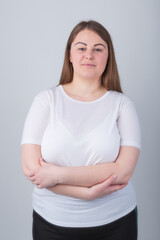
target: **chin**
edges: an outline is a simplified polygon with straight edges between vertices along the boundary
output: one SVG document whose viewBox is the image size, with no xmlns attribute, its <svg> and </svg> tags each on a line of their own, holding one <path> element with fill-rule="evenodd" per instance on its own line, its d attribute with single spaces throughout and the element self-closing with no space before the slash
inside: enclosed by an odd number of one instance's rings
<svg viewBox="0 0 160 240">
<path fill-rule="evenodd" d="M 94 78 L 98 79 L 102 76 L 100 76 L 94 73 L 82 73 L 84 74 L 80 74 L 79 77 L 81 78 L 92 79 L 96 79 Z"/>
</svg>

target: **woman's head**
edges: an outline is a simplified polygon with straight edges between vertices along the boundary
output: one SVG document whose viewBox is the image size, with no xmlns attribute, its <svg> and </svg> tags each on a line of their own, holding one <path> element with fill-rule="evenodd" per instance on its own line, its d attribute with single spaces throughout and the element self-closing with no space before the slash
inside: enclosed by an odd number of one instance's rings
<svg viewBox="0 0 160 240">
<path fill-rule="evenodd" d="M 108 57 L 104 71 L 102 74 L 101 79 L 101 83 L 106 89 L 111 90 L 115 90 L 121 92 L 122 92 L 120 84 L 120 82 L 117 67 L 114 51 L 110 35 L 108 32 L 102 25 L 95 21 L 82 21 L 74 27 L 68 39 L 68 40 L 65 52 L 64 64 L 63 67 L 60 82 L 60 84 L 68 83 L 72 81 L 73 79 L 73 75 L 74 71 L 72 63 L 70 60 L 70 56 L 71 46 L 78 33 L 86 29 L 94 32 L 99 35 L 102 40 L 107 44 L 108 48 Z"/>
</svg>

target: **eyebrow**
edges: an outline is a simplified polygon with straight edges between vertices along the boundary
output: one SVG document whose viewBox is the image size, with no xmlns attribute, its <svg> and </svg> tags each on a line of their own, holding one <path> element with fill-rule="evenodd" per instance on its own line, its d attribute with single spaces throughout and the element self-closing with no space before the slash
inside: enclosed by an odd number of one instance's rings
<svg viewBox="0 0 160 240">
<path fill-rule="evenodd" d="M 76 46 L 78 44 L 82 44 L 86 46 L 87 46 L 87 44 L 83 42 L 78 42 L 73 46 Z M 105 47 L 103 48 L 107 48 L 101 43 L 96 43 L 98 44 L 94 44 L 94 46 L 100 46 L 98 45 Z"/>
<path fill-rule="evenodd" d="M 78 42 L 73 46 L 76 46 L 78 44 L 82 44 L 86 46 L 87 46 L 87 44 L 83 42 Z"/>
<path fill-rule="evenodd" d="M 106 48 L 102 43 L 98 43 L 98 44 L 93 45 L 95 46 L 99 46 L 100 45 L 104 47 L 105 48 Z"/>
</svg>

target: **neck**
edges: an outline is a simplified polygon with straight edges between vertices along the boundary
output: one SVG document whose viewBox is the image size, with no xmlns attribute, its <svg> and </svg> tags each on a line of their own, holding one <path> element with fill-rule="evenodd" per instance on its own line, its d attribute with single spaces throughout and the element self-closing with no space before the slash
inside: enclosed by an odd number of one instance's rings
<svg viewBox="0 0 160 240">
<path fill-rule="evenodd" d="M 101 84 L 101 79 L 97 80 L 89 79 L 83 79 L 73 78 L 73 81 L 68 85 L 70 85 L 70 89 L 72 89 L 75 94 L 80 95 L 83 93 L 84 96 L 85 94 L 85 96 L 98 93 L 103 90 L 104 92 L 104 88 Z"/>
</svg>

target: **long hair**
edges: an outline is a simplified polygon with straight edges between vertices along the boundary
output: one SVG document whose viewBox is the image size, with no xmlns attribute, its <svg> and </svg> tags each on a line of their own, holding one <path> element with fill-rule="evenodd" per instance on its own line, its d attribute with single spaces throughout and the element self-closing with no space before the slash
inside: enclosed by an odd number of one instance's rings
<svg viewBox="0 0 160 240">
<path fill-rule="evenodd" d="M 60 79 L 59 84 L 63 84 L 62 85 L 66 83 L 72 82 L 73 78 L 73 67 L 71 62 L 70 61 L 70 53 L 71 45 L 75 38 L 78 33 L 83 30 L 87 29 L 95 32 L 96 33 L 107 43 L 108 47 L 108 58 L 106 66 L 101 78 L 101 84 L 108 90 L 114 90 L 120 92 L 122 92 L 118 70 L 114 52 L 114 50 L 110 34 L 109 33 L 101 24 L 95 21 L 81 21 L 80 23 L 75 26 L 70 35 L 68 39 L 66 47 L 65 52 L 64 62 Z"/>
</svg>

